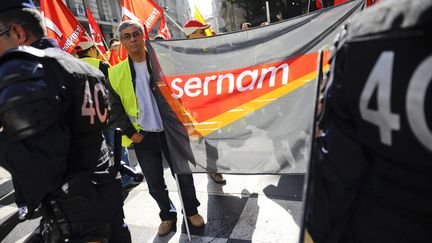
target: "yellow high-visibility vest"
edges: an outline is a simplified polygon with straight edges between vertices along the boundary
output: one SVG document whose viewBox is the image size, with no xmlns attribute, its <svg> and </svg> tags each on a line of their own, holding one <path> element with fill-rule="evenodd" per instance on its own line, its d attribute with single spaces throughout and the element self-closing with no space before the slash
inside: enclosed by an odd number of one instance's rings
<svg viewBox="0 0 432 243">
<path fill-rule="evenodd" d="M 80 59 L 82 60 L 97 68 L 98 69 L 99 69 L 100 61 L 99 59 L 90 57 L 85 57 Z"/>
<path fill-rule="evenodd" d="M 109 69 L 109 80 L 111 85 L 114 90 L 119 96 L 126 113 L 137 132 L 144 129 L 138 125 L 138 113 L 139 111 L 138 104 L 134 89 L 132 80 L 132 76 L 130 68 L 129 58 L 126 59 L 115 66 Z M 127 147 L 132 143 L 132 140 L 127 137 L 128 136 L 122 135 L 122 146 Z"/>
</svg>

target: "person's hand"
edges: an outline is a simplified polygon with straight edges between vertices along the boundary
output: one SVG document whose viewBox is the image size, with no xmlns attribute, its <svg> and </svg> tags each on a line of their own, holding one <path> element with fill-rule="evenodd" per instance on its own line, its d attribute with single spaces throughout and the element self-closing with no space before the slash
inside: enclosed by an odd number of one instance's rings
<svg viewBox="0 0 432 243">
<path fill-rule="evenodd" d="M 131 139 L 133 142 L 134 143 L 138 143 L 142 142 L 142 141 L 144 137 L 144 135 L 140 133 L 136 133 L 132 135 Z"/>
<path fill-rule="evenodd" d="M 243 22 L 245 23 L 242 23 L 241 28 L 243 30 L 250 29 L 248 28 L 252 25 L 251 24 L 247 22 Z"/>
</svg>

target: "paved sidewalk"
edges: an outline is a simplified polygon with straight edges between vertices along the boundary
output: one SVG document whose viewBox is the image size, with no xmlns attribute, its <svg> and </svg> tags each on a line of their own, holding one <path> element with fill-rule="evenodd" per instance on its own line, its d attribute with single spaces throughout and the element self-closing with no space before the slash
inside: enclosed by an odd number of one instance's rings
<svg viewBox="0 0 432 243">
<path fill-rule="evenodd" d="M 192 242 L 273 242 L 294 243 L 298 241 L 302 211 L 301 192 L 303 185 L 303 176 L 299 175 L 285 176 L 270 175 L 254 176 L 225 175 L 227 183 L 224 187 L 215 183 L 205 174 L 194 174 L 195 184 L 198 198 L 201 203 L 199 210 L 200 214 L 205 218 L 206 224 L 202 229 L 191 228 Z M 158 214 L 159 210 L 156 203 L 148 192 L 147 184 L 144 182 L 129 193 L 124 208 L 127 222 L 132 234 L 133 242 L 188 242 L 186 230 L 183 224 L 182 215 L 178 214 L 177 230 L 164 237 L 157 237 L 157 231 L 160 221 Z M 39 220 L 31 220 L 20 224 L 12 230 L 2 242 L 21 242 L 36 226 Z M 165 168 L 165 174 L 166 182 L 170 192 L 170 197 L 179 211 L 181 205 L 179 200 L 175 181 L 171 175 L 169 169 Z M 12 200 L 7 202 L 3 202 L 0 209 L 0 223 L 17 210 Z M 9 175 L 0 168 L 0 190 L 10 184 Z"/>
</svg>

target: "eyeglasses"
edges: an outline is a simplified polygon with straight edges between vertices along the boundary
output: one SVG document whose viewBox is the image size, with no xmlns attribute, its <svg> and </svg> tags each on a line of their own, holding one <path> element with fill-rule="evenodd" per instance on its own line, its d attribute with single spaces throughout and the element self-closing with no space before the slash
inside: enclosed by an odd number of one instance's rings
<svg viewBox="0 0 432 243">
<path fill-rule="evenodd" d="M 11 30 L 12 26 L 13 25 L 9 25 L 9 26 L 5 28 L 0 31 L 0 36 L 2 36 L 6 34 L 7 32 Z"/>
<path fill-rule="evenodd" d="M 136 38 L 140 37 L 144 34 L 143 33 L 139 31 L 135 31 L 131 33 L 127 33 L 123 34 L 121 38 L 123 39 L 121 40 L 129 41 L 133 38 L 131 37 Z"/>
<path fill-rule="evenodd" d="M 5 28 L 1 30 L 0 31 L 0 36 L 2 36 L 6 34 L 7 32 L 11 30 L 13 25 L 22 25 L 20 26 L 27 24 L 25 23 L 14 23 L 16 24 L 12 24 Z"/>
</svg>

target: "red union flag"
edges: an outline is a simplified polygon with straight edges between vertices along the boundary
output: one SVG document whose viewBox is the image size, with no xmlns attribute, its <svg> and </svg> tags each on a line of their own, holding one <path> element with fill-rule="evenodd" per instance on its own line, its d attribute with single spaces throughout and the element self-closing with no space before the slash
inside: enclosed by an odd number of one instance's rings
<svg viewBox="0 0 432 243">
<path fill-rule="evenodd" d="M 349 0 L 334 0 L 334 5 L 338 5 L 346 2 Z"/>
<path fill-rule="evenodd" d="M 92 38 L 95 43 L 103 53 L 103 55 L 107 56 L 106 55 L 106 50 L 102 40 L 103 36 L 101 31 L 99 27 L 90 10 L 86 7 L 86 9 L 88 20 L 90 31 Z"/>
<path fill-rule="evenodd" d="M 328 2 L 328 0 L 326 1 L 327 0 L 316 0 L 316 8 L 319 9 L 323 9 L 321 8 L 331 6 L 331 3 Z M 333 5 L 335 6 L 346 2 L 349 0 L 334 0 Z M 324 7 L 324 1 L 326 2 L 326 4 Z"/>
<path fill-rule="evenodd" d="M 122 0 L 122 20 L 126 20 L 128 19 L 139 22 L 146 25 L 147 29 L 150 31 L 154 26 L 157 21 L 162 15 L 163 11 L 154 1 L 150 0 Z"/>
<path fill-rule="evenodd" d="M 164 39 L 168 39 L 167 40 L 172 38 L 169 30 L 166 23 L 164 16 L 162 14 L 161 18 L 158 32 L 158 35 L 162 36 Z"/>
<path fill-rule="evenodd" d="M 120 60 L 117 54 L 116 53 L 116 52 L 112 47 L 110 51 L 111 54 L 109 58 L 109 62 L 111 66 L 114 66 L 119 63 Z"/>
<path fill-rule="evenodd" d="M 42 15 L 43 14 L 47 31 L 49 37 L 56 39 L 63 50 L 70 53 L 74 50 L 75 46 L 78 44 L 80 37 L 84 34 L 85 30 L 79 22 L 64 4 L 62 0 L 41 0 L 40 2 Z"/>
<path fill-rule="evenodd" d="M 366 0 L 366 6 L 369 7 L 378 2 L 380 1 L 378 0 Z"/>
<path fill-rule="evenodd" d="M 118 57 L 120 61 L 121 61 L 125 60 L 128 56 L 127 50 L 124 47 L 120 42 L 119 48 L 118 55 L 119 53 Z"/>
<path fill-rule="evenodd" d="M 323 2 L 322 1 L 324 0 L 316 0 L 316 8 L 318 9 L 322 9 L 323 7 Z"/>
</svg>

